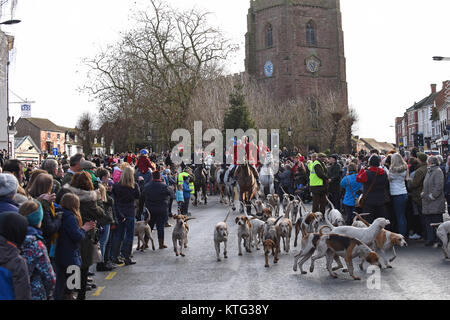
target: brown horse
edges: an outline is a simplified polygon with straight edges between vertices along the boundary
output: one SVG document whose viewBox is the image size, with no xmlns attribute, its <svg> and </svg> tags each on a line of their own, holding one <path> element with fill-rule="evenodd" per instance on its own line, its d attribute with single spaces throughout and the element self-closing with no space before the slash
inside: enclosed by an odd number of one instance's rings
<svg viewBox="0 0 450 320">
<path fill-rule="evenodd" d="M 251 213 L 251 201 L 256 195 L 258 190 L 258 186 L 255 177 L 249 164 L 247 161 L 244 165 L 239 165 L 235 172 L 235 176 L 238 184 L 239 194 L 239 199 L 241 202 L 241 213 L 245 210 L 242 206 L 243 202 L 247 208 L 247 213 Z"/>
</svg>

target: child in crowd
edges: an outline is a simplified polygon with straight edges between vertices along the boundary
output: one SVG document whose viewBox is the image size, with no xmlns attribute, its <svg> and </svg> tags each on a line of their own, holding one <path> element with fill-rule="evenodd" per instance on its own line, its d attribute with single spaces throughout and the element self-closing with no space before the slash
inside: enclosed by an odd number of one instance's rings
<svg viewBox="0 0 450 320">
<path fill-rule="evenodd" d="M 52 297 L 56 282 L 56 277 L 48 255 L 47 249 L 44 244 L 44 239 L 42 235 L 41 227 L 44 214 L 42 206 L 37 200 L 28 200 L 21 205 L 18 212 L 28 220 L 28 226 L 27 235 L 21 249 L 21 255 L 27 262 L 30 279 L 32 300 L 47 300 Z"/>
<path fill-rule="evenodd" d="M 178 206 L 178 214 L 182 214 L 182 210 L 184 205 L 183 185 L 184 184 L 178 184 L 178 185 L 176 193 L 176 199 Z"/>
</svg>

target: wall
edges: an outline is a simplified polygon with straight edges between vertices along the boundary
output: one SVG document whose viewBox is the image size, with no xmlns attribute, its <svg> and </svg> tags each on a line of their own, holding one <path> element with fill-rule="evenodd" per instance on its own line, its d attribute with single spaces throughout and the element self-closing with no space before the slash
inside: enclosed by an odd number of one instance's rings
<svg viewBox="0 0 450 320">
<path fill-rule="evenodd" d="M 246 36 L 246 71 L 253 76 L 271 92 L 276 100 L 284 100 L 298 96 L 306 98 L 319 94 L 321 90 L 341 92 L 345 105 L 347 101 L 346 65 L 344 53 L 344 44 L 339 1 L 333 0 L 316 1 L 300 0 L 295 1 L 273 0 L 258 0 L 253 2 L 248 15 L 248 32 Z M 306 45 L 306 24 L 312 20 L 316 27 L 316 45 Z M 321 62 L 320 70 L 314 75 L 307 70 L 305 60 L 311 56 L 316 56 Z M 272 48 L 266 48 L 266 28 L 269 23 L 273 27 L 273 44 Z M 267 61 L 271 61 L 274 65 L 273 77 L 267 78 L 264 74 L 264 66 Z"/>
<path fill-rule="evenodd" d="M 7 90 L 7 64 L 9 59 L 8 42 L 7 36 L 4 32 L 0 31 L 0 149 L 4 149 L 8 150 L 8 125 L 7 121 L 8 113 Z"/>
</svg>

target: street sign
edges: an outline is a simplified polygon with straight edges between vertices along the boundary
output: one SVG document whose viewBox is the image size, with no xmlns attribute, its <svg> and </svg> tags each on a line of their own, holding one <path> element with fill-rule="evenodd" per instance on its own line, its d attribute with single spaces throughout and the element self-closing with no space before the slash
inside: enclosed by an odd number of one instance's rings
<svg viewBox="0 0 450 320">
<path fill-rule="evenodd" d="M 53 148 L 52 151 L 52 155 L 57 156 L 58 154 L 58 148 Z"/>
</svg>

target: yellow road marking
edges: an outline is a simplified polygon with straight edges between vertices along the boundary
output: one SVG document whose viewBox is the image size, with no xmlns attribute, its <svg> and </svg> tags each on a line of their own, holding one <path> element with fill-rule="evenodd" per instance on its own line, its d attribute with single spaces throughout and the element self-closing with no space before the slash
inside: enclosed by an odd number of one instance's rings
<svg viewBox="0 0 450 320">
<path fill-rule="evenodd" d="M 93 295 L 94 296 L 99 296 L 101 292 L 102 292 L 105 287 L 105 286 L 101 287 L 98 287 L 96 291 Z"/>
<path fill-rule="evenodd" d="M 110 272 L 106 278 L 104 279 L 106 280 L 110 280 L 118 273 L 116 272 Z"/>
</svg>

